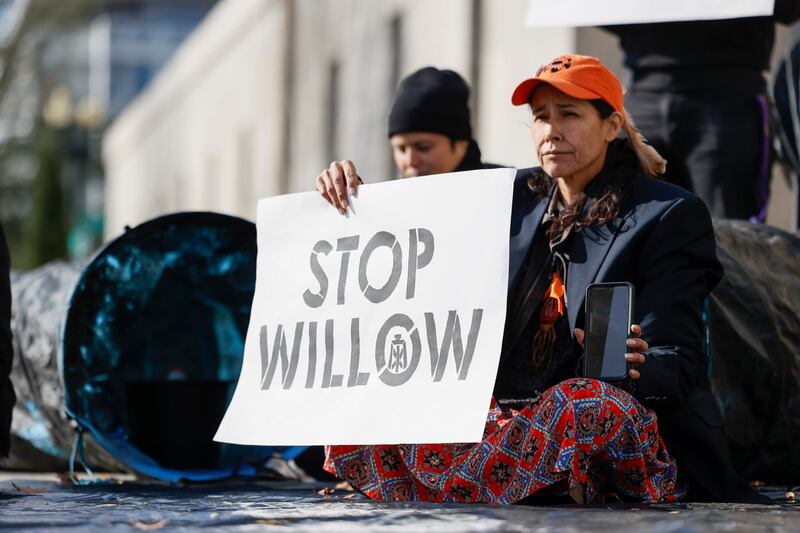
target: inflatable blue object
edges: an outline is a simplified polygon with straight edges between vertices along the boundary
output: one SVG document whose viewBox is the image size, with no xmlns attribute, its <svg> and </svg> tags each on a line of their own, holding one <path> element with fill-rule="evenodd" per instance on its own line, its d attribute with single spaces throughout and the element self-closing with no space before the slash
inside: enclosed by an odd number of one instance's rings
<svg viewBox="0 0 800 533">
<path fill-rule="evenodd" d="M 157 218 L 130 229 L 102 250 L 82 273 L 71 297 L 64 328 L 61 362 L 67 413 L 113 456 L 137 472 L 166 481 L 201 481 L 256 474 L 256 466 L 279 450 L 289 459 L 304 449 L 239 446 L 217 443 L 212 440 L 238 379 L 254 289 L 257 247 L 255 225 L 235 217 L 201 212 L 175 214 Z"/>
</svg>

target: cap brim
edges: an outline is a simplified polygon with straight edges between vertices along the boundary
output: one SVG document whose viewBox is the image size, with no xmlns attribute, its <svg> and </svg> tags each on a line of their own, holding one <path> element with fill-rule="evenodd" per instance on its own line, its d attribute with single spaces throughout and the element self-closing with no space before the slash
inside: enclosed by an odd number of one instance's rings
<svg viewBox="0 0 800 533">
<path fill-rule="evenodd" d="M 520 83 L 513 92 L 512 97 L 512 104 L 517 106 L 524 105 L 529 103 L 534 90 L 541 84 L 547 84 L 568 95 L 580 99 L 603 99 L 600 95 L 562 79 L 556 79 L 548 80 L 540 78 L 529 78 Z"/>
</svg>

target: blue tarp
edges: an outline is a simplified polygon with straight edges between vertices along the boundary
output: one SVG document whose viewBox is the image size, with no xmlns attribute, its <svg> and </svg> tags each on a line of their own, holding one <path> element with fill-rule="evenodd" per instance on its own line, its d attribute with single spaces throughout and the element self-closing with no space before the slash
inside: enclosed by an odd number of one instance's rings
<svg viewBox="0 0 800 533">
<path fill-rule="evenodd" d="M 278 449 L 217 444 L 211 441 L 238 379 L 255 283 L 256 241 L 254 224 L 238 218 L 212 213 L 180 213 L 154 219 L 129 230 L 105 247 L 82 272 L 69 303 L 63 335 L 62 368 L 67 413 L 114 457 L 136 471 L 163 480 L 205 480 L 255 474 L 255 467 Z M 285 450 L 290 456 L 299 450 Z"/>
</svg>

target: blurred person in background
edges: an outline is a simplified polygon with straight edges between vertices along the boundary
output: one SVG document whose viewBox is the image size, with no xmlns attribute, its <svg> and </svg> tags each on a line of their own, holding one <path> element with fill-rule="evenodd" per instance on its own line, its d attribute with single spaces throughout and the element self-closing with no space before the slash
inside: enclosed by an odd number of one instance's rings
<svg viewBox="0 0 800 533">
<path fill-rule="evenodd" d="M 388 134 L 395 164 L 403 178 L 443 173 L 499 167 L 497 165 L 483 162 L 479 146 L 472 136 L 471 115 L 468 102 L 470 89 L 464 79 L 454 71 L 425 67 L 409 75 L 400 84 L 388 118 Z M 350 160 L 332 162 L 316 179 L 317 189 L 343 213 L 347 206 L 347 190 L 340 185 L 346 181 L 347 187 L 354 188 L 360 181 L 355 167 Z"/>
<path fill-rule="evenodd" d="M 2 226 L 0 224 L 0 457 L 8 456 L 10 449 L 10 431 L 12 410 L 15 400 L 15 396 L 9 376 L 11 371 L 13 353 L 10 324 L 11 312 L 10 267 L 10 257 Z"/>
<path fill-rule="evenodd" d="M 796 0 L 776 0 L 774 16 L 724 20 L 676 22 L 611 26 L 604 28 L 618 36 L 625 55 L 625 65 L 632 71 L 632 81 L 625 98 L 625 104 L 643 135 L 669 162 L 665 176 L 666 180 L 695 193 L 703 199 L 714 217 L 744 219 L 761 222 L 765 221 L 771 171 L 771 136 L 769 124 L 769 99 L 764 72 L 768 70 L 775 37 L 775 22 L 789 24 L 800 18 L 800 2 Z"/>
</svg>

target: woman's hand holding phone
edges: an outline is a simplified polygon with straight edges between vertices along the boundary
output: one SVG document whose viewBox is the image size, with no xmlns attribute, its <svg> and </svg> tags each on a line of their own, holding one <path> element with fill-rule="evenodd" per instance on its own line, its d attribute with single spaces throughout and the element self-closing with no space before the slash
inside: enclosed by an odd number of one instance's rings
<svg viewBox="0 0 800 533">
<path fill-rule="evenodd" d="M 649 347 L 647 341 L 641 338 L 641 328 L 638 324 L 631 325 L 631 338 L 627 339 L 627 347 L 633 351 L 625 354 L 625 359 L 631 366 L 628 373 L 631 379 L 638 380 L 641 376 L 639 371 L 634 368 L 645 362 L 645 356 L 642 352 L 646 351 Z M 576 339 L 583 349 L 584 346 L 585 332 L 580 328 L 575 328 L 574 332 Z"/>
</svg>

